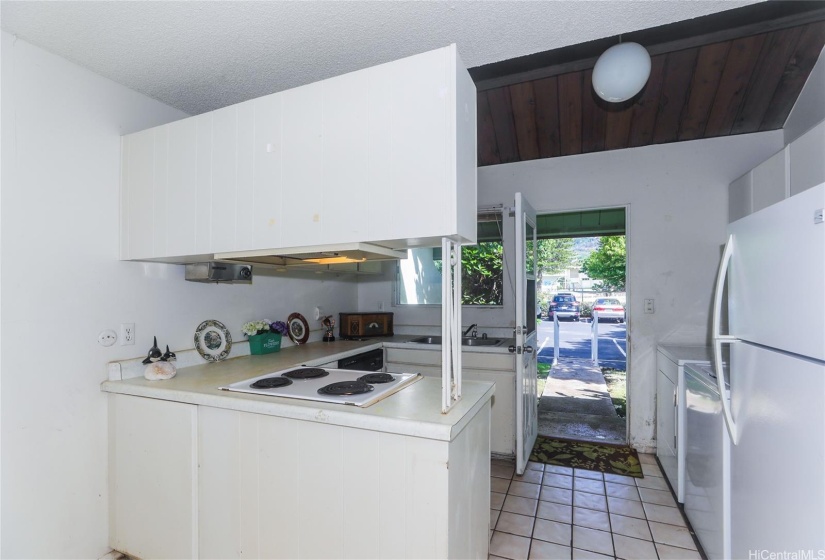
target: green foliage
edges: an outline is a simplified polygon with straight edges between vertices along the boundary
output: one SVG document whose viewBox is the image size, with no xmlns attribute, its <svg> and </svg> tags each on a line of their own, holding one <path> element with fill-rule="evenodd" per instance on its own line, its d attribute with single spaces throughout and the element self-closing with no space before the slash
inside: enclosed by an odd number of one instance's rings
<svg viewBox="0 0 825 560">
<path fill-rule="evenodd" d="M 569 238 L 561 239 L 543 239 L 538 241 L 537 254 L 537 278 L 540 279 L 543 274 L 556 274 L 571 266 L 575 257 L 573 246 L 573 239 Z"/>
<path fill-rule="evenodd" d="M 462 247 L 462 305 L 503 305 L 503 247 L 501 243 L 495 242 L 484 242 L 474 246 L 468 246 Z"/>
<path fill-rule="evenodd" d="M 627 398 L 626 393 L 626 371 L 609 368 L 601 368 L 614 408 L 618 416 L 622 418 L 626 417 Z"/>
<path fill-rule="evenodd" d="M 582 272 L 586 273 L 590 278 L 602 281 L 595 288 L 600 291 L 609 292 L 625 291 L 626 277 L 626 245 L 625 236 L 607 236 L 600 238 L 599 248 L 588 256 L 582 264 Z"/>
<path fill-rule="evenodd" d="M 546 363 L 537 363 L 537 396 L 540 398 L 543 393 L 543 391 L 548 379 L 551 367 L 551 365 Z"/>
<path fill-rule="evenodd" d="M 592 317 L 592 304 L 584 302 L 581 302 L 580 307 L 580 316 L 583 317 Z"/>
</svg>

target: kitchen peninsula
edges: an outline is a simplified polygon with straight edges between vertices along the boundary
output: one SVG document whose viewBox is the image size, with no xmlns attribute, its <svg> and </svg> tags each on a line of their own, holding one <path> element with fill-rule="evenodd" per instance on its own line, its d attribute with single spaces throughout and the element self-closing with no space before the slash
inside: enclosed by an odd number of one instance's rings
<svg viewBox="0 0 825 560">
<path fill-rule="evenodd" d="M 490 402 L 495 386 L 484 382 L 465 382 L 462 399 L 448 415 L 440 414 L 440 380 L 428 376 L 367 408 L 222 391 L 218 387 L 292 366 L 321 365 L 346 355 L 382 347 L 383 341 L 342 341 L 290 347 L 266 356 L 249 356 L 184 368 L 171 380 L 154 382 L 139 378 L 103 382 L 102 390 L 110 393 L 110 544 L 116 550 L 139 557 L 222 558 L 408 557 L 425 558 L 474 558 L 487 556 L 489 512 Z M 385 340 L 403 342 L 404 336 Z"/>
</svg>

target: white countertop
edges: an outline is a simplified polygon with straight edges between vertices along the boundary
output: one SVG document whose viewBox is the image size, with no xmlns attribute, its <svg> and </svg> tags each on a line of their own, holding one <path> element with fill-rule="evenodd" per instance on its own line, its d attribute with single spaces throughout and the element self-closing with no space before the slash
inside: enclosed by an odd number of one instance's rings
<svg viewBox="0 0 825 560">
<path fill-rule="evenodd" d="M 415 338 L 421 338 L 421 336 L 415 336 L 403 335 L 403 339 L 399 335 L 390 340 L 386 340 L 383 345 L 385 347 L 418 350 L 427 350 L 440 352 L 443 347 L 439 344 L 410 344 L 409 341 Z M 515 338 L 503 338 L 503 341 L 499 346 L 462 346 L 462 352 L 483 353 L 509 353 L 508 347 L 515 344 Z M 492 338 L 501 338 L 503 337 L 489 337 Z"/>
<path fill-rule="evenodd" d="M 262 414 L 446 441 L 452 441 L 474 414 L 493 396 L 494 384 L 480 381 L 463 381 L 462 386 L 462 398 L 447 415 L 441 414 L 441 380 L 436 378 L 424 378 L 394 395 L 367 408 L 223 391 L 217 387 L 298 365 L 314 365 L 331 361 L 358 351 L 367 351 L 388 344 L 402 343 L 414 337 L 398 336 L 365 341 L 338 341 L 330 343 L 318 342 L 286 348 L 276 353 L 259 356 L 244 356 L 216 363 L 209 363 L 179 369 L 175 378 L 163 381 L 150 381 L 140 377 L 115 381 L 106 381 L 101 384 L 102 391 Z"/>
</svg>

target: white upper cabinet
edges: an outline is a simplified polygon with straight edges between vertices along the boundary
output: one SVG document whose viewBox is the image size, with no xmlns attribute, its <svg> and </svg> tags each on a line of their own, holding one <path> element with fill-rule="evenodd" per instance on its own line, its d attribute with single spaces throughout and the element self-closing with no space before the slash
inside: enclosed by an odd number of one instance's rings
<svg viewBox="0 0 825 560">
<path fill-rule="evenodd" d="M 751 198 L 753 213 L 783 200 L 788 196 L 787 161 L 788 150 L 786 149 L 779 152 L 752 170 L 752 193 Z"/>
<path fill-rule="evenodd" d="M 790 144 L 791 165 L 790 170 L 790 194 L 794 195 L 825 182 L 825 120 Z"/>
<path fill-rule="evenodd" d="M 821 122 L 806 133 L 792 142 L 779 152 L 730 184 L 729 189 L 729 223 L 825 182 L 825 122 Z"/>
<path fill-rule="evenodd" d="M 440 244 L 441 236 L 475 243 L 476 229 L 476 90 L 453 45 L 440 49 L 264 97 L 124 137 L 123 142 L 121 198 L 121 259 L 181 262 L 200 260 L 219 254 L 310 247 L 321 249 L 345 243 L 366 242 L 397 249 Z"/>
</svg>

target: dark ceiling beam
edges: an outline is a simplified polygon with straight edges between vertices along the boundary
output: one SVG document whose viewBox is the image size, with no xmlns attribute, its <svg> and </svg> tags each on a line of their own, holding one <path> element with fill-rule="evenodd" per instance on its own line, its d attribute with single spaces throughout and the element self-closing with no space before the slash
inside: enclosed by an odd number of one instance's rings
<svg viewBox="0 0 825 560">
<path fill-rule="evenodd" d="M 825 3 L 820 0 L 798 0 L 786 1 L 772 0 L 653 28 L 622 34 L 622 41 L 639 43 L 646 47 L 652 56 L 788 28 L 825 20 Z M 490 64 L 469 69 L 478 91 L 482 91 L 592 68 L 600 55 L 608 48 L 619 42 L 619 35 Z"/>
</svg>

